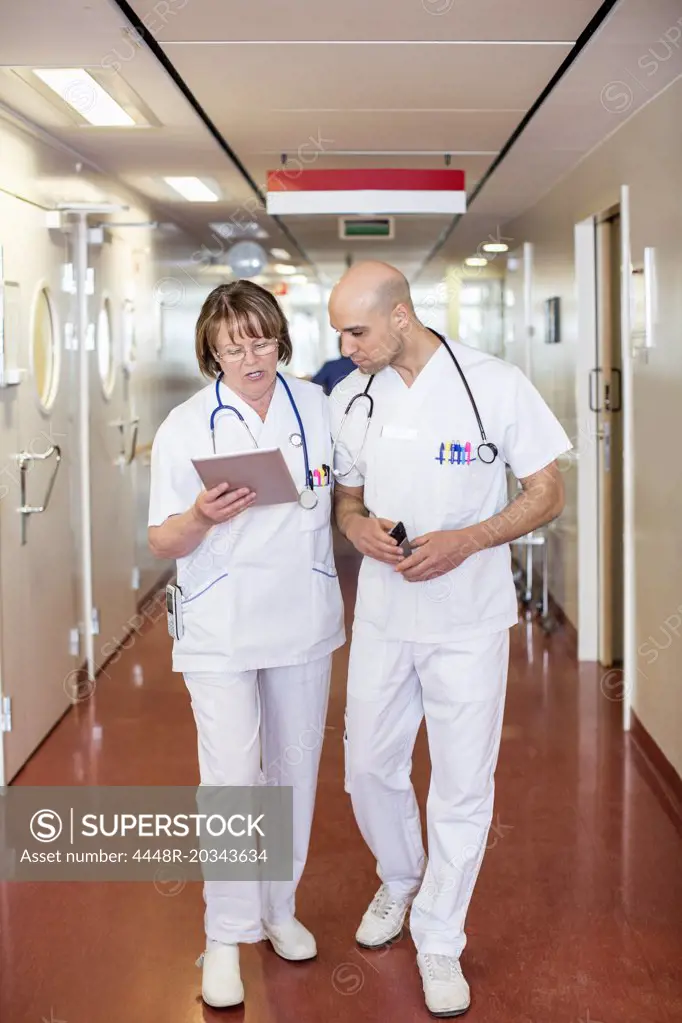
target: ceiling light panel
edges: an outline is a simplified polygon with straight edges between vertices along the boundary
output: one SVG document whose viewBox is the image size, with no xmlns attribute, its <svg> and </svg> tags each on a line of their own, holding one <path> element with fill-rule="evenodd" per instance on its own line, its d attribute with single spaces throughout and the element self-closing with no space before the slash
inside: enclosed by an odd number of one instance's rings
<svg viewBox="0 0 682 1023">
<path fill-rule="evenodd" d="M 90 124 L 99 127 L 134 127 L 136 122 L 105 90 L 84 68 L 35 68 L 32 73 L 56 94 L 71 108 Z"/>
<path fill-rule="evenodd" d="M 188 201 L 193 202 L 217 202 L 220 196 L 202 180 L 196 177 L 190 176 L 173 176 L 171 177 L 164 177 L 164 181 L 176 192 Z"/>
<path fill-rule="evenodd" d="M 208 224 L 211 231 L 219 237 L 228 240 L 235 240 L 241 238 L 254 238 L 263 239 L 268 237 L 268 233 L 256 222 L 236 222 L 215 222 Z M 273 257 L 276 253 L 276 250 L 272 250 Z M 280 258 L 288 258 L 288 252 L 285 256 Z"/>
</svg>

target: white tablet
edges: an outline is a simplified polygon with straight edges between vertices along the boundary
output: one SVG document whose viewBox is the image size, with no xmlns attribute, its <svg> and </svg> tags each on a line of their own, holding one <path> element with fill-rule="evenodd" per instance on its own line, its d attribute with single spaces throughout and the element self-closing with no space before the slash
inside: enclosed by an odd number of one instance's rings
<svg viewBox="0 0 682 1023">
<path fill-rule="evenodd" d="M 229 491 L 247 487 L 257 493 L 253 505 L 268 505 L 298 501 L 298 491 L 281 450 L 277 449 L 256 449 L 252 451 L 233 454 L 220 454 L 191 460 L 206 489 L 211 489 L 222 483 L 229 482 Z"/>
</svg>

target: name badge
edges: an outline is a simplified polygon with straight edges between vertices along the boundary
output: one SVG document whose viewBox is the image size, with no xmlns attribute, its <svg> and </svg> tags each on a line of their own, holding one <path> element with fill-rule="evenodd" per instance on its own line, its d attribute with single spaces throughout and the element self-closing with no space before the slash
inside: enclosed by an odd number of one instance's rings
<svg viewBox="0 0 682 1023">
<path fill-rule="evenodd" d="M 381 436 L 388 439 L 403 440 L 415 440 L 419 434 L 416 428 L 408 428 L 389 424 L 382 426 Z"/>
</svg>

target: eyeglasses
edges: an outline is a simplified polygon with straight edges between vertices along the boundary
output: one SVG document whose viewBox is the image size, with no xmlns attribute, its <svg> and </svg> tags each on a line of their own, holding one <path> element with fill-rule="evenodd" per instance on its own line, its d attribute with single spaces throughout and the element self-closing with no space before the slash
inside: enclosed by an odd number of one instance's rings
<svg viewBox="0 0 682 1023">
<path fill-rule="evenodd" d="M 221 351 L 215 350 L 214 354 L 219 361 L 234 362 L 243 360 L 248 350 L 242 346 L 230 346 Z M 248 349 L 254 356 L 263 357 L 273 353 L 278 347 L 278 339 L 263 339 L 254 342 Z"/>
</svg>

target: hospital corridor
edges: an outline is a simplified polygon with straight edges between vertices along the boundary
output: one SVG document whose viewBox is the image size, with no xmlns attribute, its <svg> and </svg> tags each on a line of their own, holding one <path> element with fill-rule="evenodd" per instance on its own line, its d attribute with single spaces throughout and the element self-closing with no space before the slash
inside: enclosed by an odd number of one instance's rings
<svg viewBox="0 0 682 1023">
<path fill-rule="evenodd" d="M 488 1023 L 675 1023 L 682 1019 L 682 494 L 674 451 L 682 404 L 682 132 L 682 3 L 678 0 L 346 0 L 345 4 L 260 0 L 0 0 L 0 1023 L 211 1023 L 222 1019 L 261 1023 L 410 1023 L 463 1016 Z"/>
</svg>

